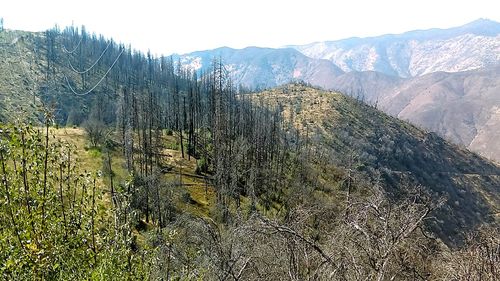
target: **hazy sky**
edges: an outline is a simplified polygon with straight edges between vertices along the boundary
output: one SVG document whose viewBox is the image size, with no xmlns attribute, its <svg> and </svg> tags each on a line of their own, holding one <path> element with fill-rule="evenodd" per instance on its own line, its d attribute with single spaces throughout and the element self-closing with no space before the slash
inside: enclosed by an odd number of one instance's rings
<svg viewBox="0 0 500 281">
<path fill-rule="evenodd" d="M 91 0 L 1 0 L 0 13 L 6 28 L 39 31 L 52 27 L 56 23 L 62 27 L 73 24 L 86 26 L 87 30 L 102 34 L 141 50 L 150 50 L 156 54 L 182 53 L 225 46 L 240 48 L 248 46 L 275 47 L 291 44 L 304 44 L 318 41 L 333 40 L 356 36 L 361 37 L 436 27 L 445 28 L 461 25 L 479 18 L 488 18 L 500 22 L 500 0 L 414 0 L 410 1 L 398 0 L 345 0 L 341 1 L 327 0 L 277 1 L 269 0 L 141 0 L 137 1 Z"/>
</svg>

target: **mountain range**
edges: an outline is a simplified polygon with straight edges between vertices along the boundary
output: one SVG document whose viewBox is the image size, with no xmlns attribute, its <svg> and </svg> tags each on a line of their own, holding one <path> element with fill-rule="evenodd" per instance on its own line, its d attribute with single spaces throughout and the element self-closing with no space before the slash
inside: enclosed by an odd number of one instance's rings
<svg viewBox="0 0 500 281">
<path fill-rule="evenodd" d="M 230 72 L 235 84 L 254 89 L 259 88 L 268 88 L 288 83 L 292 80 L 298 80 L 307 81 L 316 85 L 325 85 L 330 81 L 332 77 L 336 77 L 344 73 L 341 69 L 332 62 L 324 59 L 313 59 L 292 48 L 277 49 L 254 47 L 249 47 L 242 49 L 234 49 L 226 47 L 222 47 L 212 50 L 195 52 L 180 56 L 174 55 L 174 58 L 179 59 L 183 65 L 189 68 L 206 72 L 208 71 L 214 58 L 221 58 L 227 70 Z"/>
<path fill-rule="evenodd" d="M 500 24 L 483 18 L 462 26 L 448 29 L 436 29 L 412 31 L 401 34 L 391 34 L 367 38 L 352 38 L 336 41 L 319 42 L 300 46 L 291 46 L 307 56 L 312 58 L 329 60 L 333 62 L 346 72 L 355 71 L 376 71 L 401 77 L 412 77 L 440 71 L 455 72 L 493 66 L 500 64 Z"/>
<path fill-rule="evenodd" d="M 448 29 L 436 29 L 412 31 L 401 34 L 391 34 L 367 38 L 352 38 L 335 41 L 319 42 L 306 45 L 292 45 L 277 49 L 250 47 L 243 49 L 222 48 L 174 56 L 184 65 L 199 71 L 208 71 L 213 58 L 221 58 L 232 75 L 235 84 L 254 89 L 270 88 L 290 81 L 299 80 L 327 89 L 335 89 L 373 104 L 390 114 L 409 121 L 496 161 L 500 161 L 500 145 L 497 137 L 500 131 L 500 77 L 499 73 L 500 59 L 500 23 L 483 18 L 462 26 Z"/>
</svg>

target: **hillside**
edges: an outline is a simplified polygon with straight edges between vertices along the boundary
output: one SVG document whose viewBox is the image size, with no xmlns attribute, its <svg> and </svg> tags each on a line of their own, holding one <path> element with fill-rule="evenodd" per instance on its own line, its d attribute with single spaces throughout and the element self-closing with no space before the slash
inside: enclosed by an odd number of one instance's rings
<svg viewBox="0 0 500 281">
<path fill-rule="evenodd" d="M 59 125 L 80 125 L 93 114 L 97 115 L 102 122 L 109 124 L 115 121 L 117 110 L 115 103 L 122 92 L 120 90 L 127 87 L 133 87 L 134 91 L 140 92 L 154 81 L 159 85 L 159 77 L 151 77 L 153 70 L 147 68 L 153 64 L 152 54 L 144 54 L 102 36 L 87 33 L 84 26 L 80 28 L 72 26 L 61 30 L 57 27 L 40 33 L 6 30 L 0 31 L 0 74 L 2 78 L 0 89 L 0 121 L 29 120 L 36 122 L 42 121 L 44 114 L 50 114 L 53 122 Z M 163 57 L 157 59 L 156 63 L 162 63 L 162 84 L 174 78 L 172 60 Z"/>
<path fill-rule="evenodd" d="M 227 69 L 232 73 L 235 84 L 251 89 L 272 87 L 295 80 L 299 80 L 328 89 L 338 90 L 377 106 L 385 112 L 436 133 L 455 143 L 466 147 L 494 161 L 500 161 L 496 132 L 500 131 L 498 124 L 498 107 L 500 103 L 496 94 L 499 82 L 498 67 L 500 61 L 500 24 L 490 20 L 481 19 L 455 28 L 410 31 L 402 34 L 391 34 L 368 38 L 352 38 L 335 41 L 319 42 L 301 46 L 287 46 L 300 52 L 300 54 L 290 49 L 269 49 L 252 47 L 239 50 L 226 48 L 197 52 L 180 56 L 182 63 L 195 69 L 207 70 L 210 61 L 215 57 L 220 57 L 227 65 Z"/>
<path fill-rule="evenodd" d="M 204 72 L 210 71 L 210 66 L 214 58 L 221 58 L 235 85 L 245 88 L 267 88 L 298 80 L 329 89 L 336 89 L 373 104 L 377 102 L 379 108 L 392 115 L 414 123 L 496 161 L 500 161 L 495 132 L 499 131 L 496 107 L 500 104 L 495 93 L 498 86 L 498 68 L 481 69 L 453 74 L 435 73 L 405 79 L 372 71 L 353 71 L 345 73 L 329 60 L 310 58 L 292 49 L 275 49 L 250 47 L 239 50 L 223 48 L 171 57 L 174 62 L 179 59 L 183 65 Z M 95 103 L 103 103 L 104 99 L 114 100 L 118 89 L 127 83 L 140 84 L 150 78 L 141 79 L 146 73 L 144 68 L 130 74 L 134 80 L 125 81 L 120 73 L 132 62 L 134 55 L 132 51 L 122 55 L 128 59 L 121 58 L 102 84 L 96 84 L 121 51 L 113 41 L 109 48 L 105 39 L 89 36 L 88 51 L 81 53 L 89 58 L 84 62 L 77 60 L 77 54 L 65 52 L 65 48 L 78 47 L 79 37 L 73 35 L 74 31 L 65 31 L 64 35 L 75 38 L 56 41 L 51 76 L 47 81 L 47 47 L 46 34 L 6 30 L 0 33 L 1 44 L 0 59 L 3 63 L 0 72 L 4 78 L 0 84 L 0 97 L 3 106 L 0 110 L 0 117 L 7 119 L 14 117 L 13 112 L 20 112 L 32 119 L 38 119 L 40 102 L 57 105 L 58 109 L 55 113 L 59 124 L 81 124 Z M 498 32 L 497 23 L 481 20 L 455 29 L 418 31 L 387 37 L 392 39 L 371 38 L 367 41 L 387 40 L 412 40 L 417 37 L 423 40 L 449 39 L 466 34 L 477 36 L 492 36 Z M 486 44 L 474 44 L 481 50 L 470 53 L 482 57 L 497 53 Z M 91 66 L 97 63 L 91 72 L 81 75 L 74 72 Z M 104 111 L 109 113 L 106 123 L 111 121 L 116 110 L 112 106 Z M 94 84 L 98 87 L 88 94 L 91 99 L 78 95 L 90 89 Z M 452 51 L 461 60 L 470 61 L 460 54 Z M 433 58 L 429 50 L 423 53 Z M 93 100 L 100 93 L 99 101 Z M 67 82 L 74 83 L 70 89 Z M 468 44 L 466 40 L 459 44 Z M 102 53 L 104 58 L 98 59 Z"/>
<path fill-rule="evenodd" d="M 38 99 L 38 87 L 43 76 L 41 76 L 39 55 L 33 43 L 35 39 L 40 34 L 18 31 L 9 31 L 5 30 L 0 33 L 0 76 L 3 80 L 0 84 L 0 120 L 12 117 L 14 113 L 18 114 L 23 112 L 27 115 L 32 115 L 35 108 L 35 103 Z"/>
<path fill-rule="evenodd" d="M 500 201 L 499 191 L 500 183 L 500 168 L 475 154 L 460 148 L 442 139 L 435 134 L 423 131 L 407 123 L 386 115 L 375 109 L 346 96 L 340 94 L 297 85 L 287 85 L 276 89 L 259 93 L 257 97 L 270 104 L 281 104 L 285 120 L 291 120 L 296 127 L 313 142 L 315 149 L 313 159 L 321 170 L 321 177 L 326 178 L 335 171 L 325 167 L 339 166 L 345 169 L 354 169 L 374 180 L 379 176 L 390 193 L 397 194 L 402 182 L 409 181 L 422 186 L 436 196 L 445 196 L 447 200 L 446 207 L 439 211 L 438 218 L 431 227 L 445 240 L 452 241 L 464 231 L 476 227 L 482 222 L 498 221 Z"/>
<path fill-rule="evenodd" d="M 500 162 L 500 154 L 497 134 L 500 130 L 498 106 L 500 106 L 500 97 L 497 93 L 500 89 L 500 67 L 453 73 L 438 72 L 407 79 L 402 79 L 373 72 L 355 72 L 347 73 L 333 80 L 333 88 L 338 89 L 354 97 L 359 97 L 371 104 L 376 104 L 382 110 L 403 120 L 407 120 L 458 144 L 466 147 L 490 159 Z"/>
<path fill-rule="evenodd" d="M 334 63 L 346 72 L 355 71 L 377 71 L 389 75 L 404 77 L 412 77 L 440 71 L 455 72 L 494 66 L 500 64 L 500 23 L 483 19 L 455 28 L 445 29 L 436 29 L 412 31 L 401 34 L 391 34 L 367 38 L 352 38 L 335 41 L 320 42 L 299 46 L 289 46 L 298 50 L 308 57 L 319 59 L 326 59 Z"/>
</svg>

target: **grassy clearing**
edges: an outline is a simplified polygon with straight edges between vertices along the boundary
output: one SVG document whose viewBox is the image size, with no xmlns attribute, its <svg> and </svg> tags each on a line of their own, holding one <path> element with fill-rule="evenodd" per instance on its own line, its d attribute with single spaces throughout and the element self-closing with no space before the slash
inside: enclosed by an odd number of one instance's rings
<svg viewBox="0 0 500 281">
<path fill-rule="evenodd" d="M 95 172 L 101 170 L 103 166 L 102 157 L 102 152 L 97 148 L 90 147 L 87 140 L 85 131 L 81 128 L 52 128 L 48 131 L 57 139 L 67 142 L 75 147 L 75 155 L 78 159 L 79 166 L 84 170 L 81 171 Z"/>
<path fill-rule="evenodd" d="M 178 137 L 168 135 L 164 137 L 164 149 L 161 151 L 164 156 L 164 163 L 170 170 L 164 174 L 164 181 L 173 182 L 176 187 L 174 191 L 174 196 L 176 199 L 176 206 L 178 210 L 182 210 L 199 217 L 210 217 L 212 209 L 215 204 L 215 191 L 208 181 L 201 176 L 196 174 L 197 159 L 193 157 L 188 157 L 185 149 L 185 156 L 183 159 Z"/>
<path fill-rule="evenodd" d="M 59 140 L 67 143 L 73 146 L 74 152 L 72 156 L 76 161 L 77 167 L 77 171 L 81 173 L 89 173 L 95 175 L 102 174 L 103 162 L 102 151 L 98 148 L 90 147 L 86 136 L 86 132 L 81 128 L 49 128 L 49 135 L 53 136 L 52 140 Z M 97 202 L 99 212 L 98 212 L 103 220 L 108 217 L 112 217 L 108 214 L 112 209 L 108 207 L 111 205 L 111 198 L 109 188 L 108 178 L 104 175 L 96 178 L 96 186 L 99 194 Z"/>
<path fill-rule="evenodd" d="M 172 136 L 165 136 L 164 141 L 165 147 L 174 147 L 178 149 L 167 148 L 162 151 L 164 161 L 163 165 L 170 169 L 162 177 L 164 183 L 168 183 L 175 188 L 173 195 L 177 209 L 199 217 L 209 217 L 215 201 L 215 192 L 212 186 L 208 183 L 200 176 L 195 173 L 197 160 L 193 157 L 189 160 L 186 152 L 185 158 L 182 157 L 177 137 Z M 95 172 L 103 170 L 103 162 L 107 157 L 107 152 L 102 150 L 101 148 L 91 147 L 83 128 L 50 128 L 50 134 L 53 135 L 55 140 L 60 140 L 71 144 L 75 149 L 74 155 L 82 172 Z M 128 179 L 129 175 L 125 167 L 125 160 L 121 151 L 117 149 L 110 152 L 112 161 L 113 179 L 115 186 L 123 182 Z M 107 195 L 110 184 L 108 175 L 103 175 L 99 180 L 99 188 Z M 109 207 L 111 201 L 109 195 L 103 196 L 103 203 Z M 192 200 L 186 201 L 187 196 Z"/>
</svg>

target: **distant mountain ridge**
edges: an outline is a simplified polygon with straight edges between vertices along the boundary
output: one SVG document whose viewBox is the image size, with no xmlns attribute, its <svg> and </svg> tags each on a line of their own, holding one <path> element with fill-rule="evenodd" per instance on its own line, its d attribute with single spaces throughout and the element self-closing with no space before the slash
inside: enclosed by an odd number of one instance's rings
<svg viewBox="0 0 500 281">
<path fill-rule="evenodd" d="M 500 65 L 500 23 L 485 19 L 480 19 L 459 27 L 444 29 L 415 30 L 399 34 L 388 34 L 375 37 L 361 38 L 356 37 L 334 41 L 317 42 L 305 45 L 292 45 L 276 49 L 271 48 L 249 47 L 242 49 L 223 47 L 211 50 L 199 51 L 181 55 L 174 54 L 173 58 L 181 60 L 182 64 L 196 70 L 203 70 L 208 68 L 214 58 L 221 58 L 229 70 L 233 71 L 233 77 L 236 83 L 253 88 L 273 87 L 295 80 L 301 80 L 321 87 L 332 88 L 331 78 L 339 76 L 344 72 L 359 71 L 375 71 L 394 76 L 405 78 L 413 77 L 441 71 L 448 72 L 458 72 Z"/>
<path fill-rule="evenodd" d="M 221 58 L 226 68 L 230 72 L 234 84 L 252 88 L 268 88 L 287 83 L 293 80 L 300 80 L 307 81 L 313 84 L 318 85 L 326 84 L 333 77 L 343 74 L 343 71 L 330 61 L 321 59 L 313 59 L 306 56 L 296 50 L 291 48 L 279 49 L 252 47 L 248 47 L 243 49 L 234 49 L 227 47 L 223 47 L 212 50 L 194 52 L 186 55 L 174 55 L 173 57 L 180 60 L 183 65 L 192 69 L 201 71 L 205 71 L 209 69 L 214 58 Z"/>
<path fill-rule="evenodd" d="M 318 42 L 305 45 L 288 46 L 296 49 L 307 56 L 313 58 L 330 60 L 346 72 L 355 71 L 376 71 L 391 75 L 403 77 L 413 77 L 439 71 L 456 72 L 494 66 L 500 63 L 500 23 L 483 18 L 462 26 L 448 29 L 436 29 L 412 31 L 401 34 L 389 34 L 375 37 L 363 38 L 351 38 L 335 41 Z"/>
</svg>

